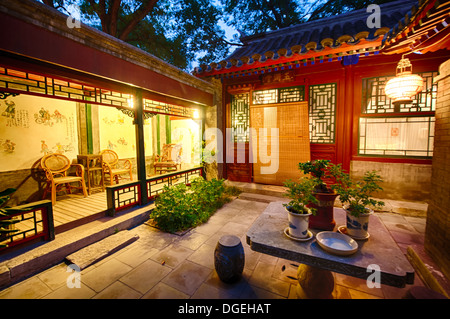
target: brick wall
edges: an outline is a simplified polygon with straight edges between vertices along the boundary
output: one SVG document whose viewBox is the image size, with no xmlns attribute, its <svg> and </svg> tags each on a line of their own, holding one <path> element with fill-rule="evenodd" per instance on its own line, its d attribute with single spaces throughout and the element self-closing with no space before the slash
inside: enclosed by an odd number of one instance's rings
<svg viewBox="0 0 450 319">
<path fill-rule="evenodd" d="M 447 278 L 450 278 L 450 60 L 448 60 L 441 65 L 439 70 L 435 133 L 434 150 L 432 169 L 431 192 L 430 200 L 427 215 L 427 221 L 425 239 L 425 249 L 441 268 Z"/>
</svg>

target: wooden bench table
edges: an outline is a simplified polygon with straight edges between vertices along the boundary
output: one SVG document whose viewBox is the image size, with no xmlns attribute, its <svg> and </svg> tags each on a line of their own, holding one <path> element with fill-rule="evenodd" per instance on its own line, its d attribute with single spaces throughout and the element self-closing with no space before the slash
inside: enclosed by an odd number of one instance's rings
<svg viewBox="0 0 450 319">
<path fill-rule="evenodd" d="M 334 278 L 331 272 L 335 272 L 367 280 L 374 273 L 373 269 L 377 269 L 381 284 L 399 287 L 414 283 L 414 269 L 391 236 L 386 228 L 376 215 L 370 215 L 369 230 L 370 237 L 366 240 L 357 240 L 358 249 L 354 254 L 347 256 L 339 256 L 327 252 L 320 247 L 316 240 L 316 235 L 320 230 L 309 229 L 315 236 L 307 241 L 301 242 L 290 239 L 283 233 L 288 224 L 288 216 L 281 202 L 271 202 L 267 208 L 258 218 L 247 232 L 246 239 L 252 250 L 300 263 L 298 274 L 297 297 L 302 298 L 330 298 L 334 287 Z M 344 210 L 339 208 L 334 208 L 334 217 L 336 221 L 336 227 L 346 224 L 346 214 Z M 368 265 L 374 265 L 370 269 Z"/>
</svg>

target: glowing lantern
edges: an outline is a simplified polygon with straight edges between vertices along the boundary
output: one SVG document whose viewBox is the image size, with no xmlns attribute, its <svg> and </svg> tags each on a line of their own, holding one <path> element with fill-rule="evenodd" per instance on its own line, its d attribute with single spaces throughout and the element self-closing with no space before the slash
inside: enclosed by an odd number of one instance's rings
<svg viewBox="0 0 450 319">
<path fill-rule="evenodd" d="M 396 77 L 392 79 L 387 82 L 385 88 L 385 92 L 388 97 L 392 99 L 394 104 L 403 103 L 412 103 L 412 97 L 422 91 L 423 87 L 423 79 L 418 75 L 412 74 L 412 65 L 409 59 L 402 57 L 397 66 L 396 73 Z"/>
</svg>

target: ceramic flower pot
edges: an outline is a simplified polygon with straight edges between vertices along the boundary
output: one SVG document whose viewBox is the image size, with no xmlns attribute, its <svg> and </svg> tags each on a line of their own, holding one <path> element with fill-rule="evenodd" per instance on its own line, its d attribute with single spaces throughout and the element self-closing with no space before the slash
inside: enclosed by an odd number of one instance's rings
<svg viewBox="0 0 450 319">
<path fill-rule="evenodd" d="M 286 211 L 288 212 L 289 230 L 289 235 L 296 238 L 303 239 L 308 237 L 309 218 L 312 214 L 311 213 L 305 214 L 299 214 L 290 212 L 286 207 Z"/>
<path fill-rule="evenodd" d="M 351 215 L 351 212 L 346 209 L 347 217 L 346 219 L 347 221 L 346 225 L 347 227 L 346 231 L 349 236 L 358 239 L 365 239 L 369 237 L 368 229 L 369 223 L 369 217 L 373 214 L 373 210 L 366 208 L 367 213 L 356 216 Z"/>
<path fill-rule="evenodd" d="M 333 209 L 335 200 L 338 195 L 336 192 L 331 193 L 317 193 L 313 195 L 319 200 L 318 204 L 311 204 L 310 207 L 315 208 L 317 212 L 316 215 L 310 217 L 309 222 L 309 227 L 311 228 L 330 231 L 334 229 L 336 223 L 334 219 L 334 213 Z"/>
</svg>

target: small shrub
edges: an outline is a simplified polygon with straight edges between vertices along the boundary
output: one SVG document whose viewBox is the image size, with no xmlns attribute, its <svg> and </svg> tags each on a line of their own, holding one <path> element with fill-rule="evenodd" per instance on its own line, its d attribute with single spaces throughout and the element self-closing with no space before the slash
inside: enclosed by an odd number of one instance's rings
<svg viewBox="0 0 450 319">
<path fill-rule="evenodd" d="M 183 184 L 170 187 L 164 186 L 164 192 L 157 197 L 155 202 L 156 208 L 151 212 L 150 216 L 161 230 L 174 233 L 178 231 L 182 231 L 196 226 L 207 221 L 212 214 L 230 200 L 230 196 L 225 193 L 225 189 L 224 180 L 220 180 L 214 179 L 208 182 L 202 178 L 197 178 L 191 182 L 190 188 Z"/>
</svg>

